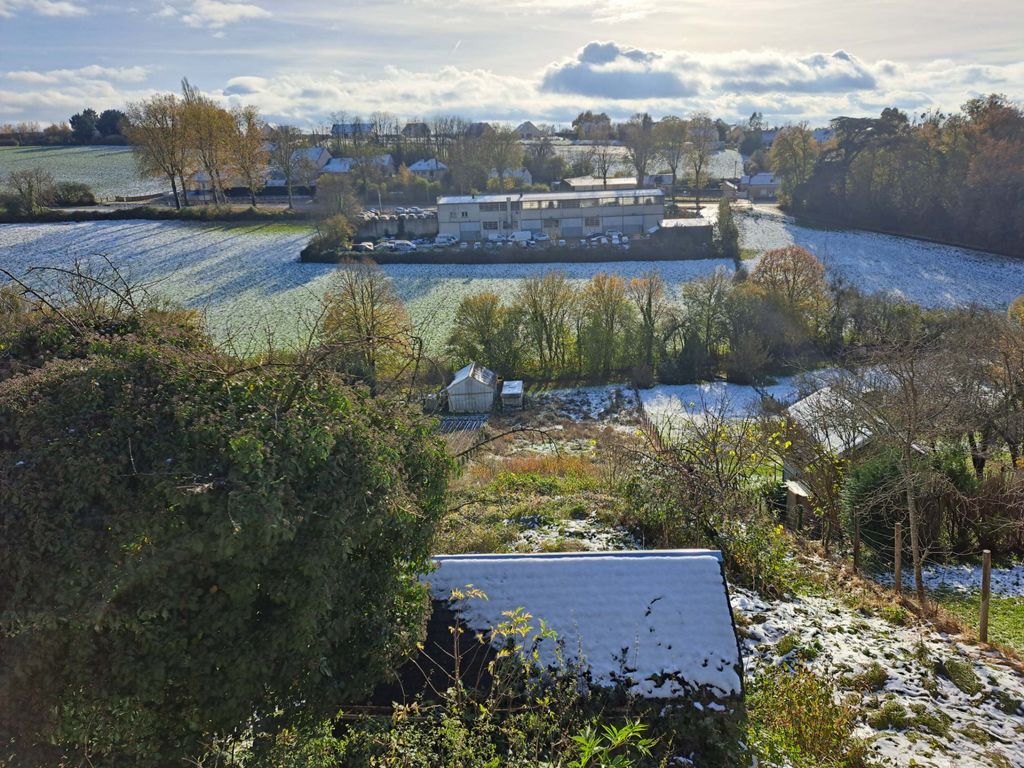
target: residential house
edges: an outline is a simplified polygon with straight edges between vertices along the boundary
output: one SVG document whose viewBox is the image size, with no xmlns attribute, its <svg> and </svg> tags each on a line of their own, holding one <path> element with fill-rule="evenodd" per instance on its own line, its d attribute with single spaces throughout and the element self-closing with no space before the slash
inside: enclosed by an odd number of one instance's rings
<svg viewBox="0 0 1024 768">
<path fill-rule="evenodd" d="M 416 176 L 427 179 L 429 181 L 440 181 L 448 171 L 448 166 L 434 158 L 431 158 L 418 161 L 408 166 L 408 170 Z"/>
<path fill-rule="evenodd" d="M 519 169 L 511 169 L 505 170 L 503 175 L 506 185 L 511 184 L 512 187 L 519 187 L 531 185 L 533 181 L 531 172 L 525 168 Z M 493 169 L 489 172 L 488 179 L 498 179 L 499 174 L 496 169 Z"/>
<path fill-rule="evenodd" d="M 404 138 L 417 139 L 429 139 L 431 135 L 430 127 L 424 122 L 409 122 L 402 129 L 401 134 Z"/>
<path fill-rule="evenodd" d="M 542 138 L 546 136 L 547 132 L 539 128 L 530 121 L 525 121 L 514 129 L 514 133 L 522 140 L 533 140 Z"/>
<path fill-rule="evenodd" d="M 375 132 L 373 123 L 367 122 L 350 122 L 348 123 L 337 123 L 332 126 L 332 134 L 335 138 L 350 139 L 358 137 L 371 137 Z"/>
<path fill-rule="evenodd" d="M 740 178 L 739 188 L 745 195 L 748 200 L 773 200 L 777 197 L 781 184 L 771 172 L 762 172 L 751 176 L 745 175 Z"/>
<path fill-rule="evenodd" d="M 479 138 L 493 131 L 493 127 L 488 122 L 473 122 L 465 130 L 465 136 L 472 138 Z"/>
<path fill-rule="evenodd" d="M 323 173 L 338 174 L 344 174 L 351 173 L 362 162 L 370 164 L 384 176 L 392 176 L 395 171 L 394 163 L 391 153 L 363 158 L 354 158 L 350 157 L 332 158 L 323 169 Z"/>
</svg>

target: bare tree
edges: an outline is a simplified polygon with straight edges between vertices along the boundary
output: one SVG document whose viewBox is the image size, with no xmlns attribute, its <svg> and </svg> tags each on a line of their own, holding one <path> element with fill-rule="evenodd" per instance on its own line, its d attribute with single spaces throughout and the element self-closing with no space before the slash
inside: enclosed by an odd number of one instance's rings
<svg viewBox="0 0 1024 768">
<path fill-rule="evenodd" d="M 655 335 L 667 308 L 665 283 L 659 272 L 649 271 L 631 280 L 628 287 L 628 295 L 637 311 L 641 344 L 641 358 L 644 364 L 653 367 L 655 360 Z"/>
<path fill-rule="evenodd" d="M 297 127 L 284 125 L 276 127 L 270 132 L 269 141 L 270 145 L 269 160 L 272 169 L 276 171 L 284 182 L 287 192 L 289 208 L 293 208 L 293 188 L 297 181 L 301 183 L 308 174 L 308 161 L 302 151 L 307 146 L 301 131 Z"/>
<path fill-rule="evenodd" d="M 232 111 L 234 128 L 231 138 L 231 167 L 249 191 L 251 204 L 255 207 L 257 203 L 256 194 L 265 186 L 270 154 L 266 146 L 263 134 L 264 124 L 260 118 L 257 108 L 252 105 Z"/>
<path fill-rule="evenodd" d="M 670 169 L 672 176 L 672 188 L 674 189 L 677 182 L 678 172 L 686 157 L 688 132 L 686 123 L 677 116 L 667 116 L 654 125 L 654 137 L 657 155 Z"/>
<path fill-rule="evenodd" d="M 692 175 L 696 210 L 700 211 L 700 190 L 706 182 L 706 175 L 718 136 L 717 129 L 713 121 L 707 113 L 697 112 L 690 118 L 688 126 L 688 150 L 686 154 L 686 164 Z"/>
<path fill-rule="evenodd" d="M 647 113 L 638 113 L 631 118 L 622 126 L 621 133 L 627 156 L 635 172 L 638 187 L 643 187 L 651 163 L 655 160 L 657 152 L 652 119 Z"/>
<path fill-rule="evenodd" d="M 11 172 L 6 178 L 6 184 L 14 194 L 19 208 L 25 213 L 30 215 L 37 212 L 51 201 L 54 189 L 54 180 L 52 175 L 47 171 L 41 168 L 33 168 Z"/>
<path fill-rule="evenodd" d="M 158 94 L 146 100 L 129 104 L 126 110 L 126 124 L 122 132 L 134 149 L 134 156 L 142 176 L 166 176 L 171 185 L 177 209 L 188 203 L 184 179 L 190 163 L 190 155 L 180 101 L 174 94 Z"/>
<path fill-rule="evenodd" d="M 182 82 L 182 117 L 189 148 L 194 152 L 202 170 L 207 176 L 216 203 L 226 202 L 223 177 L 228 166 L 235 124 L 231 114 L 192 86 L 186 78 Z"/>
</svg>

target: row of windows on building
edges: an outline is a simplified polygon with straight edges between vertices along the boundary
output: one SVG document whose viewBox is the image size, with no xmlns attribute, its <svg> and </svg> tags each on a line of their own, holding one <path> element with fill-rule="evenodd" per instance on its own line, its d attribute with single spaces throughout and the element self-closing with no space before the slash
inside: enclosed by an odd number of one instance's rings
<svg viewBox="0 0 1024 768">
<path fill-rule="evenodd" d="M 508 210 L 511 205 L 511 211 L 547 209 L 575 209 L 604 206 L 609 207 L 615 206 L 654 205 L 659 202 L 655 196 L 629 197 L 620 197 L 588 198 L 582 199 L 506 201 L 498 202 L 479 202 L 479 211 L 484 212 L 503 212 Z"/>
<path fill-rule="evenodd" d="M 507 230 L 513 229 L 517 226 L 515 222 L 505 221 L 500 222 L 496 221 L 484 221 L 481 228 L 485 231 L 497 231 L 499 228 Z M 585 217 L 583 221 L 585 227 L 601 227 L 601 217 Z M 564 223 L 559 219 L 545 219 L 543 222 L 543 229 L 558 229 L 561 223 Z"/>
</svg>

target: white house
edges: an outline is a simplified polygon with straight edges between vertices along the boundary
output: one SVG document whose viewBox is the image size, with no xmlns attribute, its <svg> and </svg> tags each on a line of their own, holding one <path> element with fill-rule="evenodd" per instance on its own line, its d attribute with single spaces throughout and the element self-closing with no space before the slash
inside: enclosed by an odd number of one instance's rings
<svg viewBox="0 0 1024 768">
<path fill-rule="evenodd" d="M 416 176 L 427 179 L 429 181 L 441 180 L 448 171 L 448 166 L 434 158 L 420 160 L 408 166 L 408 170 Z"/>
<path fill-rule="evenodd" d="M 507 613 L 520 608 L 531 616 L 532 634 L 522 639 L 527 646 L 536 638 L 541 665 L 553 666 L 556 661 L 556 643 L 561 643 L 565 660 L 585 665 L 592 685 L 610 688 L 620 686 L 631 694 L 650 699 L 670 700 L 692 698 L 716 712 L 730 712 L 742 697 L 742 665 L 720 553 L 708 550 L 635 550 L 631 551 L 438 556 L 437 569 L 422 578 L 428 582 L 435 613 L 449 613 L 470 631 L 465 637 L 490 637 L 489 630 L 508 620 Z M 439 625 L 428 635 L 426 652 L 429 658 L 445 658 L 452 634 Z M 465 593 L 467 584 L 481 591 L 487 598 L 453 597 L 457 590 Z M 555 633 L 557 640 L 537 635 L 540 620 Z"/>
<path fill-rule="evenodd" d="M 292 180 L 293 185 L 302 186 L 313 183 L 320 174 L 324 172 L 325 168 L 332 159 L 330 152 L 326 149 L 321 147 L 310 147 L 295 150 L 292 155 L 293 164 L 298 166 L 297 171 Z M 285 181 L 283 174 L 279 171 L 272 169 L 267 177 L 266 186 L 271 187 L 285 187 Z"/>
<path fill-rule="evenodd" d="M 548 134 L 530 121 L 525 121 L 515 128 L 514 131 L 518 138 L 524 140 L 532 140 L 542 138 Z"/>
<path fill-rule="evenodd" d="M 510 169 L 504 171 L 504 177 L 506 184 L 511 181 L 513 185 L 517 187 L 531 185 L 533 182 L 532 173 L 524 167 L 519 169 Z M 499 175 L 496 169 L 493 169 L 489 172 L 488 179 L 497 179 Z"/>
<path fill-rule="evenodd" d="M 774 199 L 778 194 L 781 184 L 771 172 L 762 172 L 751 176 L 745 175 L 741 177 L 739 186 L 740 190 L 745 192 L 748 200 L 767 200 Z"/>
<path fill-rule="evenodd" d="M 347 157 L 339 158 L 332 158 L 322 169 L 322 173 L 339 174 L 345 174 L 350 173 L 359 166 L 359 162 L 366 162 L 374 166 L 386 176 L 392 175 L 394 171 L 394 162 L 391 154 L 389 153 L 363 159 Z"/>
<path fill-rule="evenodd" d="M 455 373 L 453 380 L 446 388 L 450 413 L 486 413 L 492 411 L 497 385 L 497 375 L 492 371 L 473 362 Z"/>
</svg>

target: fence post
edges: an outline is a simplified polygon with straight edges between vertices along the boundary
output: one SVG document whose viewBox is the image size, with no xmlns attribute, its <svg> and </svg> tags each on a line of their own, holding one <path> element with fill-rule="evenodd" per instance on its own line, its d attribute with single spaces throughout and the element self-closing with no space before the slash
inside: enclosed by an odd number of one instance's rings
<svg viewBox="0 0 1024 768">
<path fill-rule="evenodd" d="M 979 633 L 981 642 L 988 642 L 988 628 L 990 593 L 991 557 L 991 550 L 983 550 L 982 575 L 982 588 L 980 612 Z"/>
<path fill-rule="evenodd" d="M 894 543 L 894 569 L 895 589 L 898 595 L 902 593 L 902 526 L 900 521 L 895 522 Z"/>
</svg>

